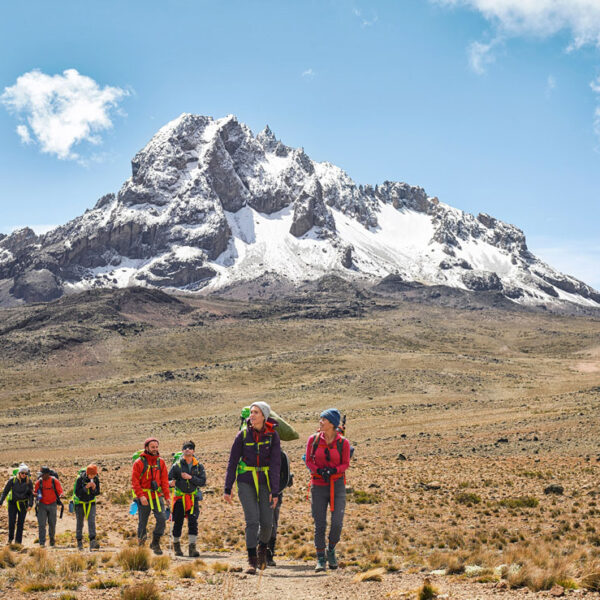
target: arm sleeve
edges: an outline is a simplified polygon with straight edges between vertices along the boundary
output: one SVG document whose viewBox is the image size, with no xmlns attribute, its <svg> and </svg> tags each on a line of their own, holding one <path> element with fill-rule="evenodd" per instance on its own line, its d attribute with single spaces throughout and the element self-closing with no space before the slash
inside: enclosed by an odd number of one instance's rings
<svg viewBox="0 0 600 600">
<path fill-rule="evenodd" d="M 6 484 L 0 498 L 0 504 L 2 504 L 3 503 L 11 488 L 12 488 L 13 478 L 10 478 Z"/>
<path fill-rule="evenodd" d="M 177 463 L 174 463 L 171 467 L 168 474 L 168 480 L 176 480 L 179 478 L 178 474 L 179 468 Z"/>
<path fill-rule="evenodd" d="M 316 434 L 314 434 L 309 437 L 306 448 L 306 465 L 311 472 L 312 473 L 316 473 L 318 466 L 311 457 L 312 447 Z"/>
<path fill-rule="evenodd" d="M 193 475 L 191 481 L 192 485 L 198 487 L 203 487 L 206 483 L 206 475 L 205 470 L 202 464 L 198 463 L 198 476 Z"/>
<path fill-rule="evenodd" d="M 29 481 L 28 486 L 28 503 L 29 507 L 32 507 L 34 503 L 34 493 L 33 491 L 34 485 L 32 481 Z"/>
<path fill-rule="evenodd" d="M 337 473 L 344 473 L 349 466 L 350 460 L 350 443 L 348 439 L 344 438 L 342 449 L 342 453 L 340 465 L 336 467 L 337 469 Z"/>
<path fill-rule="evenodd" d="M 159 457 L 159 460 L 163 462 L 163 466 L 160 470 L 161 476 L 161 480 L 160 484 L 165 500 L 169 501 L 170 497 L 169 482 L 167 466 L 164 460 Z"/>
<path fill-rule="evenodd" d="M 137 498 L 144 495 L 140 480 L 141 471 L 143 467 L 142 461 L 138 458 L 134 463 L 132 469 L 132 487 Z"/>
<path fill-rule="evenodd" d="M 93 496 L 96 497 L 101 494 L 100 489 L 100 482 L 98 476 L 97 476 L 95 477 L 94 478 L 94 482 L 96 485 L 96 487 L 94 491 L 93 492 Z"/>
<path fill-rule="evenodd" d="M 231 494 L 232 488 L 236 478 L 236 474 L 237 466 L 242 455 L 242 432 L 240 431 L 236 436 L 231 449 L 227 469 L 224 490 L 226 494 Z"/>
<path fill-rule="evenodd" d="M 75 494 L 80 500 L 85 501 L 86 501 L 86 496 L 90 496 L 89 495 L 83 483 L 83 479 L 80 475 L 76 480 L 75 487 Z"/>
<path fill-rule="evenodd" d="M 36 495 L 39 489 L 40 483 L 40 481 L 42 480 L 38 479 L 35 484 L 34 491 L 34 492 Z"/>
<path fill-rule="evenodd" d="M 280 480 L 281 458 L 281 453 L 280 438 L 277 432 L 274 432 L 272 437 L 271 450 L 269 473 L 271 486 L 271 492 L 273 496 L 277 496 L 279 492 Z"/>
</svg>

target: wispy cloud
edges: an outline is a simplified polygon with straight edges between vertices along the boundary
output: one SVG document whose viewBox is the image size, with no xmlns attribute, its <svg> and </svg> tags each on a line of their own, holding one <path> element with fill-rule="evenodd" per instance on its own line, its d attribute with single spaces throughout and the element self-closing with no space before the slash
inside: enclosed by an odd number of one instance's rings
<svg viewBox="0 0 600 600">
<path fill-rule="evenodd" d="M 361 27 L 369 27 L 374 25 L 378 20 L 378 15 L 373 12 L 370 17 L 365 17 L 362 11 L 356 8 L 354 8 L 352 12 L 359 19 L 361 23 Z"/>
<path fill-rule="evenodd" d="M 315 73 L 313 69 L 311 68 L 309 68 L 302 72 L 301 76 L 305 78 L 313 78 L 315 75 Z"/>
<path fill-rule="evenodd" d="M 586 45 L 600 46 L 600 2 L 596 0 L 430 0 L 436 3 L 449 6 L 462 6 L 478 11 L 501 33 L 508 36 L 533 35 L 540 37 L 548 37 L 564 31 L 571 35 L 570 50 Z"/>
<path fill-rule="evenodd" d="M 80 155 L 73 151 L 74 146 L 83 142 L 97 145 L 102 142 L 99 132 L 112 128 L 111 110 L 116 109 L 120 100 L 130 94 L 127 90 L 109 86 L 101 87 L 92 78 L 82 75 L 76 69 L 67 69 L 62 74 L 48 75 L 38 70 L 33 70 L 20 76 L 14 85 L 5 88 L 0 100 L 5 106 L 24 121 L 17 126 L 17 133 L 23 143 L 37 142 L 42 152 L 52 154 L 61 159 L 80 159 Z"/>
<path fill-rule="evenodd" d="M 547 78 L 546 85 L 546 95 L 549 96 L 555 90 L 557 86 L 557 82 L 555 77 L 553 75 L 549 75 Z"/>
<path fill-rule="evenodd" d="M 476 41 L 470 44 L 468 49 L 469 63 L 470 67 L 476 74 L 481 75 L 485 74 L 488 65 L 492 64 L 495 60 L 495 56 L 493 52 L 494 48 L 500 44 L 502 40 L 497 38 L 488 43 L 485 43 Z"/>
</svg>

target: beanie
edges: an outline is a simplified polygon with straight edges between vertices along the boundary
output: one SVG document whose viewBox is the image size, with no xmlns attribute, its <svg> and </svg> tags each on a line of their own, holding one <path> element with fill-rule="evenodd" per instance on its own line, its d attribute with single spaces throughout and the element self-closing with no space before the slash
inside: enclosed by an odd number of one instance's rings
<svg viewBox="0 0 600 600">
<path fill-rule="evenodd" d="M 21 463 L 18 470 L 18 473 L 24 473 L 22 472 L 29 473 L 29 468 L 25 463 Z"/>
<path fill-rule="evenodd" d="M 322 412 L 319 416 L 326 419 L 333 424 L 334 428 L 336 428 L 340 425 L 341 417 L 339 410 L 335 408 L 329 408 Z"/>
<path fill-rule="evenodd" d="M 267 403 L 263 402 L 255 402 L 251 404 L 251 409 L 253 405 L 254 406 L 258 407 L 262 413 L 265 419 L 265 420 L 269 418 L 271 410 L 269 405 Z"/>
<path fill-rule="evenodd" d="M 146 439 L 144 443 L 144 448 L 147 448 L 150 443 L 153 442 L 159 443 L 157 439 L 153 437 L 150 437 Z"/>
<path fill-rule="evenodd" d="M 91 464 L 86 467 L 86 473 L 90 478 L 94 478 L 98 473 L 98 469 L 96 465 L 95 464 Z"/>
</svg>

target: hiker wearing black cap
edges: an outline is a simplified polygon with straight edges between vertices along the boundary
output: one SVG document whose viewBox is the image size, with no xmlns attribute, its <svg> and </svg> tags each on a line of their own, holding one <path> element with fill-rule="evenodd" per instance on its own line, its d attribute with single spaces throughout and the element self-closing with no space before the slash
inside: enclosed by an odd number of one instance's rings
<svg viewBox="0 0 600 600">
<path fill-rule="evenodd" d="M 277 503 L 278 499 L 281 457 L 280 438 L 275 429 L 277 422 L 269 418 L 270 406 L 263 402 L 256 402 L 250 406 L 250 416 L 247 420 L 243 429 L 238 432 L 231 449 L 225 482 L 224 501 L 232 503 L 232 488 L 237 479 L 238 493 L 244 512 L 246 525 L 245 534 L 249 565 L 245 573 L 254 574 L 259 566 L 263 570 L 267 564 L 267 545 L 270 539 L 273 519 L 273 510 Z"/>
<path fill-rule="evenodd" d="M 200 488 L 206 484 L 206 476 L 204 467 L 198 461 L 194 455 L 195 445 L 192 440 L 184 442 L 182 449 L 182 455 L 172 466 L 169 472 L 169 480 L 171 487 L 175 487 L 172 499 L 172 506 L 171 513 L 174 524 L 172 533 L 175 556 L 183 556 L 180 541 L 184 519 L 188 518 L 188 539 L 189 543 L 188 554 L 191 558 L 199 556 L 196 546 L 198 530 L 198 522 L 199 500 L 201 496 Z"/>
<path fill-rule="evenodd" d="M 138 513 L 138 544 L 143 545 L 146 539 L 147 524 L 151 511 L 154 515 L 156 524 L 153 533 L 153 538 L 150 547 L 156 555 L 161 555 L 160 539 L 164 532 L 166 524 L 165 502 L 169 502 L 170 496 L 167 468 L 165 462 L 159 455 L 159 441 L 152 437 L 145 440 L 144 445 L 144 450 L 132 465 L 132 487 L 139 508 Z"/>
<path fill-rule="evenodd" d="M 342 417 L 337 409 L 331 408 L 321 412 L 319 423 L 319 431 L 309 437 L 306 449 L 306 464 L 311 472 L 311 506 L 314 523 L 314 533 L 317 556 L 316 572 L 325 571 L 327 562 L 330 569 L 337 569 L 338 565 L 335 551 L 335 547 L 341 536 L 346 499 L 345 482 L 345 473 L 350 461 L 350 442 L 337 431 Z M 327 521 L 327 510 L 328 504 L 331 514 L 331 522 L 326 550 L 325 537 Z"/>
<path fill-rule="evenodd" d="M 28 466 L 22 463 L 14 475 L 7 482 L 0 498 L 0 507 L 7 499 L 8 515 L 9 519 L 8 543 L 10 544 L 15 540 L 17 544 L 22 544 L 22 539 L 25 519 L 28 511 L 33 505 L 34 498 L 33 489 L 33 484 Z M 16 526 L 16 537 L 15 534 L 15 524 Z"/>
<path fill-rule="evenodd" d="M 39 541 L 40 546 L 45 546 L 46 534 L 46 523 L 48 523 L 48 530 L 50 547 L 55 545 L 55 534 L 57 518 L 57 506 L 62 504 L 60 498 L 63 494 L 63 490 L 58 478 L 53 475 L 53 471 L 48 466 L 42 466 L 40 472 L 41 476 L 37 481 L 35 485 L 34 492 L 38 498 L 37 510 Z"/>
</svg>

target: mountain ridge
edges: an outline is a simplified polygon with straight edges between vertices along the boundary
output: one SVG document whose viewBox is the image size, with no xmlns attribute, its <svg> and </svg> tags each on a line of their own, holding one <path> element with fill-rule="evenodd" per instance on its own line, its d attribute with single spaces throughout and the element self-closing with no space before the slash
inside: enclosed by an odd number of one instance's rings
<svg viewBox="0 0 600 600">
<path fill-rule="evenodd" d="M 519 304 L 536 305 L 573 303 L 592 308 L 600 308 L 600 294 L 590 286 L 543 263 L 528 250 L 523 231 L 484 213 L 474 216 L 430 197 L 422 187 L 387 181 L 377 185 L 357 185 L 342 169 L 328 162 L 316 163 L 302 149 L 285 146 L 267 126 L 256 135 L 233 115 L 219 119 L 186 113 L 162 127 L 131 161 L 132 174 L 117 193 L 106 194 L 80 216 L 41 236 L 26 228 L 0 238 L 0 305 L 51 300 L 66 294 L 96 287 L 152 286 L 210 293 L 273 273 L 297 285 L 332 273 L 346 279 L 375 282 L 395 273 L 405 281 L 500 293 Z"/>
</svg>

